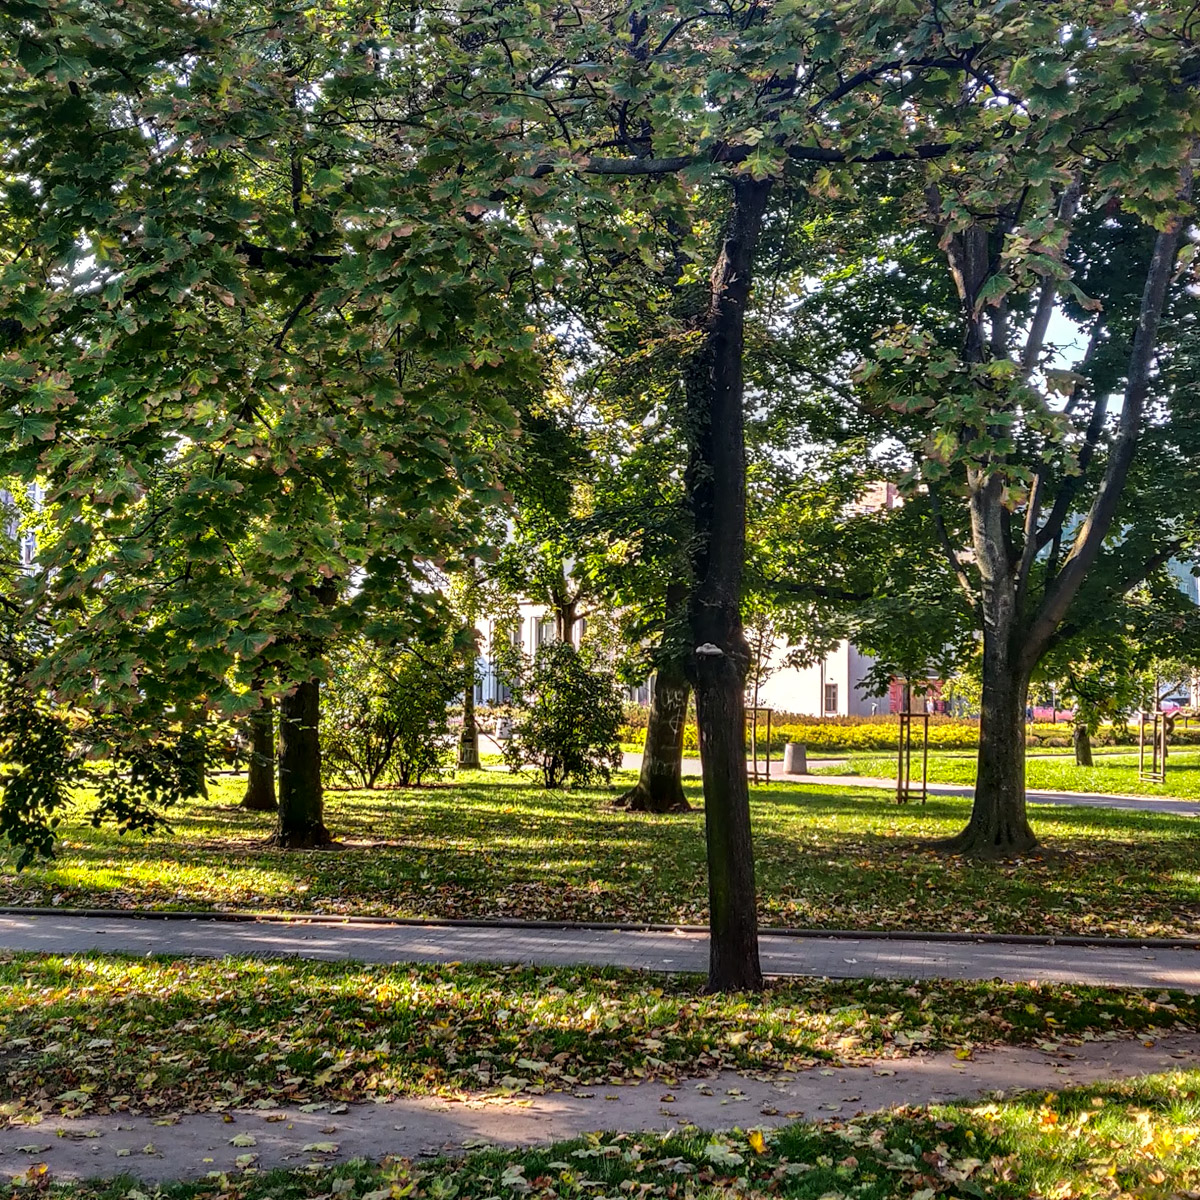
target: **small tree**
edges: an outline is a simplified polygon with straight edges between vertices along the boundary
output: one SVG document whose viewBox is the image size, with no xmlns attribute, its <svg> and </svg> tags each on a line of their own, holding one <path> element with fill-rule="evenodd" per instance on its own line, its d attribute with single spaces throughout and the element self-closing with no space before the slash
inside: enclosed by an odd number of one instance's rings
<svg viewBox="0 0 1200 1200">
<path fill-rule="evenodd" d="M 330 778 L 356 786 L 373 789 L 380 781 L 398 782 L 401 786 L 419 785 L 428 776 L 440 774 L 447 766 L 452 741 L 447 710 L 456 693 L 457 679 L 448 647 L 406 649 L 390 662 L 373 644 L 360 640 L 336 656 L 332 678 L 325 688 L 321 735 L 323 763 Z"/>
<path fill-rule="evenodd" d="M 520 690 L 521 713 L 504 756 L 514 772 L 526 764 L 537 767 L 547 788 L 563 787 L 568 781 L 584 785 L 598 779 L 607 782 L 621 761 L 619 731 L 623 716 L 622 696 L 615 674 L 604 666 L 592 665 L 569 643 L 556 641 L 540 646 Z"/>
</svg>

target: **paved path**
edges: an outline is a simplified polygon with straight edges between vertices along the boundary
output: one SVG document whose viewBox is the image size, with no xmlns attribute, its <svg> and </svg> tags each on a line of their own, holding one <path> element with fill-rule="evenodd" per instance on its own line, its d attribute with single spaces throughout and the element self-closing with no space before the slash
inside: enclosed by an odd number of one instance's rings
<svg viewBox="0 0 1200 1200">
<path fill-rule="evenodd" d="M 1111 808 L 1173 814 L 1181 816 L 1200 816 L 1200 802 L 1164 797 L 1154 797 L 1123 794 L 1054 791 L 1037 789 L 1026 789 L 1026 797 L 1029 804 L 1039 804 Z M 780 773 L 777 778 L 773 773 L 772 780 L 836 787 L 864 787 L 896 790 L 896 780 L 876 777 L 829 775 L 784 775 Z M 940 783 L 929 783 L 927 788 L 930 794 L 966 797 L 974 796 L 974 787 Z"/>
<path fill-rule="evenodd" d="M 65 954 L 93 950 L 143 954 L 280 956 L 387 963 L 412 962 L 520 962 L 546 966 L 616 966 L 667 972 L 707 971 L 707 935 L 692 931 L 665 932 L 494 926 L 343 924 L 272 921 L 232 922 L 44 915 L 0 917 L 0 948 Z M 764 935 L 760 943 L 764 970 L 769 974 L 853 978 L 923 978 L 1031 980 L 1137 987 L 1169 987 L 1200 992 L 1200 950 L 1135 947 L 1100 947 L 870 938 L 834 938 Z"/>
<path fill-rule="evenodd" d="M 1184 816 L 1200 816 L 1200 802 L 1172 798 L 1119 794 L 1026 789 L 1028 803 L 1125 809 L 1168 813 Z M 824 774 L 784 774 L 782 759 L 772 759 L 770 777 L 772 781 L 833 787 L 877 788 L 895 792 L 896 778 Z M 972 798 L 975 790 L 971 786 L 930 782 L 928 789 L 931 794 Z M 700 776 L 700 759 L 685 757 L 682 761 L 682 774 L 689 777 Z M 845 767 L 847 759 L 809 759 L 810 768 Z M 642 754 L 625 752 L 622 763 L 624 769 L 635 771 L 640 770 Z"/>
<path fill-rule="evenodd" d="M 36 1163 L 45 1163 L 56 1180 L 128 1174 L 148 1180 L 196 1178 L 214 1170 L 235 1173 L 243 1168 L 301 1167 L 309 1163 L 453 1153 L 484 1144 L 530 1146 L 599 1131 L 637 1130 L 666 1132 L 690 1123 L 706 1129 L 771 1128 L 802 1118 L 814 1121 L 840 1119 L 897 1105 L 976 1097 L 992 1091 L 1046 1090 L 1200 1066 L 1200 1036 L 1184 1036 L 1147 1044 L 1140 1041 L 1100 1041 L 1057 1050 L 999 1047 L 962 1062 L 947 1052 L 757 1079 L 726 1073 L 697 1081 L 650 1081 L 640 1084 L 499 1100 L 476 1094 L 453 1099 L 405 1098 L 382 1104 L 314 1105 L 183 1115 L 174 1124 L 162 1117 L 47 1118 L 39 1124 L 0 1131 L 0 1177 L 20 1175 Z"/>
</svg>

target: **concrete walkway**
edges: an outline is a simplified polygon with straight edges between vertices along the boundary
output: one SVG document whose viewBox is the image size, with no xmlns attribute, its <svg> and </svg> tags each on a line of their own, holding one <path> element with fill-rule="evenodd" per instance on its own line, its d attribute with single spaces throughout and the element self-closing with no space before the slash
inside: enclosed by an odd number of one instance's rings
<svg viewBox="0 0 1200 1200">
<path fill-rule="evenodd" d="M 246 922 L 114 917 L 0 915 L 0 948 L 61 954 L 94 951 L 215 957 L 228 955 L 279 956 L 386 963 L 433 962 L 525 963 L 543 966 L 617 966 L 651 971 L 704 973 L 707 969 L 708 939 L 704 933 L 499 926 L 341 924 L 262 920 Z M 1118 946 L 1086 947 L 1036 944 L 873 938 L 837 938 L 764 935 L 760 942 L 763 967 L 768 974 L 834 978 L 993 979 L 1111 985 L 1144 988 L 1167 987 L 1200 993 L 1200 950 Z"/>
<path fill-rule="evenodd" d="M 122 1174 L 152 1181 L 203 1177 L 208 1173 L 334 1163 L 352 1158 L 412 1157 L 459 1153 L 486 1144 L 521 1148 L 601 1131 L 670 1131 L 689 1124 L 706 1129 L 769 1129 L 800 1119 L 815 1121 L 842 1119 L 895 1106 L 977 1097 L 993 1091 L 1049 1090 L 1199 1066 L 1200 1035 L 1152 1041 L 1102 1041 L 1051 1050 L 1000 1046 L 963 1061 L 948 1052 L 757 1079 L 726 1073 L 699 1080 L 616 1085 L 585 1091 L 498 1099 L 479 1094 L 448 1099 L 415 1097 L 374 1104 L 323 1104 L 183 1115 L 176 1120 L 141 1116 L 47 1119 L 36 1125 L 0 1131 L 0 1177 L 20 1175 L 42 1162 L 56 1181 Z"/>
</svg>

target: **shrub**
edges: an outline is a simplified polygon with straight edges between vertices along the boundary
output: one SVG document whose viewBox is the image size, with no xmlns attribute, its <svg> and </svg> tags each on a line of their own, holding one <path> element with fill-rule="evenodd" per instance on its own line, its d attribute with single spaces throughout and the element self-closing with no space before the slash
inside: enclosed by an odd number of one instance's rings
<svg viewBox="0 0 1200 1200">
<path fill-rule="evenodd" d="M 330 779 L 370 789 L 382 780 L 409 786 L 441 773 L 449 764 L 453 740 L 449 727 L 448 707 L 460 681 L 448 649 L 401 650 L 396 656 L 361 640 L 333 656 L 331 680 L 324 690 L 320 737 L 323 767 Z"/>
<path fill-rule="evenodd" d="M 570 643 L 552 641 L 539 648 L 519 688 L 519 712 L 512 738 L 505 749 L 505 759 L 514 771 L 528 764 L 538 769 L 547 788 L 563 787 L 566 783 L 585 784 L 601 779 L 607 782 L 621 762 L 619 735 L 624 709 L 621 689 L 613 671 L 589 666 Z"/>
</svg>

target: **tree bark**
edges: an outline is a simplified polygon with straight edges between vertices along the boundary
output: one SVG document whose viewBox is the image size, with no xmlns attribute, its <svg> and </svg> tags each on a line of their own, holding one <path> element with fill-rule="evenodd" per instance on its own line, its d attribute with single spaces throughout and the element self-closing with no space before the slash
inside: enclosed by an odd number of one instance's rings
<svg viewBox="0 0 1200 1200">
<path fill-rule="evenodd" d="M 620 798 L 618 805 L 635 812 L 662 813 L 684 812 L 692 810 L 682 787 L 682 755 L 690 686 L 678 664 L 664 663 L 656 673 L 645 744 L 638 783 Z"/>
<path fill-rule="evenodd" d="M 188 778 L 186 794 L 190 797 L 208 800 L 209 796 L 207 785 L 207 759 L 203 731 L 206 719 L 206 715 L 202 707 L 195 705 L 189 705 L 182 708 L 181 731 L 186 738 L 194 738 L 184 751 L 183 760 L 184 769 Z"/>
<path fill-rule="evenodd" d="M 481 762 L 479 754 L 478 731 L 475 708 L 476 660 L 473 652 L 467 666 L 464 679 L 463 724 L 458 748 L 457 765 L 459 769 L 481 770 Z"/>
<path fill-rule="evenodd" d="M 947 851 L 975 858 L 1004 858 L 1028 852 L 1037 846 L 1037 840 L 1027 820 L 1025 792 L 1025 723 L 1029 681 L 1016 662 L 1014 628 L 1010 626 L 993 633 L 985 628 L 983 678 L 977 776 L 971 816 L 965 830 L 939 846 Z"/>
<path fill-rule="evenodd" d="M 279 791 L 278 824 L 273 840 L 276 845 L 290 849 L 315 848 L 332 844 L 332 839 L 323 823 L 323 799 L 319 737 L 320 686 L 316 679 L 300 682 L 291 693 L 280 700 L 278 749 L 279 767 Z"/>
<path fill-rule="evenodd" d="M 740 176 L 733 181 L 733 201 L 712 275 L 709 305 L 703 321 L 703 344 L 685 369 L 689 458 L 684 487 L 693 519 L 692 586 L 687 608 L 693 645 L 687 668 L 695 691 L 704 789 L 709 892 L 710 956 L 709 991 L 759 990 L 763 984 L 759 955 L 754 862 L 745 758 L 744 685 L 750 659 L 740 613 L 745 541 L 746 489 L 743 419 L 743 358 L 745 313 L 750 291 L 754 252 L 763 220 L 771 183 Z"/>
<path fill-rule="evenodd" d="M 1075 759 L 1076 765 L 1086 767 L 1094 766 L 1089 730 L 1085 724 L 1078 723 L 1074 726 L 1073 737 Z"/>
<path fill-rule="evenodd" d="M 249 719 L 251 744 L 248 766 L 248 776 L 247 787 L 240 806 L 255 812 L 275 812 L 278 808 L 275 784 L 275 760 L 273 704 L 269 697 L 261 696 L 259 709 Z"/>
</svg>

